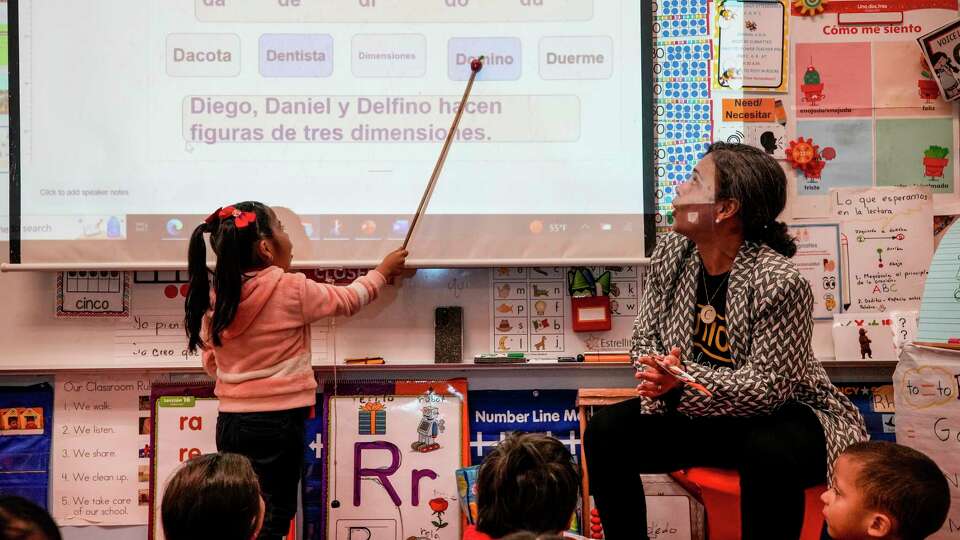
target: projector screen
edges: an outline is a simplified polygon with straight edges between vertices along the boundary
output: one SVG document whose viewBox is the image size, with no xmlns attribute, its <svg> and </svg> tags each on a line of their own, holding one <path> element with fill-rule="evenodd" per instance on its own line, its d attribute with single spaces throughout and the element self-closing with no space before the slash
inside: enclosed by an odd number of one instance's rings
<svg viewBox="0 0 960 540">
<path fill-rule="evenodd" d="M 145 267 L 185 266 L 187 242 L 194 227 L 216 208 L 249 199 L 284 208 L 284 227 L 295 232 L 295 263 L 302 266 L 368 265 L 402 243 L 463 94 L 473 57 L 486 56 L 432 198 L 411 239 L 409 263 L 414 266 L 456 266 L 635 262 L 644 256 L 646 234 L 653 234 L 651 19 L 649 2 L 633 0 L 23 0 L 11 4 L 11 263 L 75 266 L 87 263 Z"/>
</svg>

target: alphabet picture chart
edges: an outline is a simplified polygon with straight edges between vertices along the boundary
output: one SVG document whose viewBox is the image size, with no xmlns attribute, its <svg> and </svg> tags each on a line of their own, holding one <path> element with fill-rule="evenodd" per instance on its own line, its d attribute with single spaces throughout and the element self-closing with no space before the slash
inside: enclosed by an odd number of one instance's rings
<svg viewBox="0 0 960 540">
<path fill-rule="evenodd" d="M 327 466 L 326 538 L 340 540 L 363 538 L 371 540 L 400 540 L 413 537 L 440 540 L 458 540 L 461 536 L 461 524 L 455 472 L 465 461 L 463 436 L 466 387 L 461 383 L 459 389 L 446 382 L 437 382 L 432 385 L 397 383 L 391 390 L 388 394 L 368 386 L 371 393 L 331 396 L 325 393 L 328 412 L 327 440 L 331 445 Z M 404 391 L 403 386 L 423 387 L 418 391 Z"/>
<path fill-rule="evenodd" d="M 565 335 L 566 275 L 563 267 L 520 267 L 514 268 L 500 267 L 492 269 L 492 316 L 493 342 L 492 351 L 501 352 L 513 351 L 555 353 L 565 351 Z"/>
<path fill-rule="evenodd" d="M 151 384 L 147 375 L 106 376 L 96 373 L 60 373 L 55 376 L 55 394 L 51 486 L 52 495 L 50 510 L 60 526 L 97 525 L 145 525 L 148 519 L 149 485 L 148 463 L 140 451 L 150 441 L 149 417 L 141 421 L 141 401 L 150 394 Z"/>
<path fill-rule="evenodd" d="M 633 323 L 636 318 L 642 280 L 640 267 L 633 265 L 587 267 L 599 281 L 605 272 L 610 272 L 609 296 L 613 323 L 611 330 L 604 332 L 574 332 L 572 328 L 572 311 L 568 281 L 568 267 L 499 267 L 491 269 L 491 352 L 526 352 L 529 357 L 552 358 L 562 355 L 575 355 L 586 351 L 629 350 Z"/>
<path fill-rule="evenodd" d="M 833 216 L 841 222 L 840 258 L 843 271 L 843 289 L 851 293 L 842 303 L 853 312 L 902 310 L 919 308 L 933 253 L 933 196 L 930 188 L 915 187 L 907 188 L 858 188 L 836 189 L 831 191 Z"/>
<path fill-rule="evenodd" d="M 164 539 L 160 518 L 160 508 L 166 483 L 183 462 L 203 454 L 216 452 L 216 428 L 219 400 L 188 395 L 161 395 L 156 398 L 154 406 L 156 434 L 153 450 L 153 495 L 151 527 L 154 539 Z"/>
</svg>

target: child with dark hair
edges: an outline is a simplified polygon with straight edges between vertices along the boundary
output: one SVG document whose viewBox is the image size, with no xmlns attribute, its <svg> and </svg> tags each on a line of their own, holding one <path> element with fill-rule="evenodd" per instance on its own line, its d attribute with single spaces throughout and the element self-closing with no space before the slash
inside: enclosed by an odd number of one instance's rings
<svg viewBox="0 0 960 540">
<path fill-rule="evenodd" d="M 260 538 L 279 538 L 287 532 L 291 518 L 296 514 L 298 489 L 303 461 L 304 420 L 309 407 L 315 404 L 316 383 L 311 365 L 311 324 L 328 316 L 351 315 L 375 299 L 388 280 L 403 270 L 407 251 L 397 249 L 386 256 L 378 267 L 347 286 L 335 286 L 307 280 L 304 274 L 289 272 L 292 258 L 292 242 L 273 209 L 259 202 L 243 202 L 216 210 L 194 230 L 190 239 L 188 268 L 190 281 L 185 307 L 185 325 L 191 353 L 201 349 L 204 370 L 216 380 L 215 392 L 220 401 L 216 435 L 217 450 L 242 454 L 249 458 L 258 476 L 267 511 Z M 211 278 L 206 259 L 206 233 L 218 260 Z"/>
<path fill-rule="evenodd" d="M 29 500 L 18 496 L 0 496 L 0 538 L 7 540 L 62 540 L 58 527 L 46 510 Z"/>
<path fill-rule="evenodd" d="M 253 540 L 260 531 L 264 517 L 264 505 L 256 475 L 248 459 L 238 454 L 219 453 L 201 455 L 186 462 L 176 471 L 167 484 L 161 506 L 161 516 L 165 539 L 170 540 L 186 540 L 196 538 L 216 538 L 226 540 Z"/>
<path fill-rule="evenodd" d="M 923 540 L 941 528 L 946 518 L 951 502 L 947 480 L 935 462 L 921 452 L 895 443 L 877 441 L 856 443 L 850 446 L 841 454 L 835 465 L 832 486 L 821 497 L 825 505 L 823 510 L 829 535 L 836 540 L 884 539 L 891 540 Z"/>
<path fill-rule="evenodd" d="M 579 477 L 578 470 L 568 449 L 557 439 L 541 434 L 523 434 L 516 433 L 507 437 L 484 459 L 477 476 L 477 524 L 468 528 L 463 540 L 481 540 L 498 539 L 515 532 L 527 531 L 537 534 L 559 534 L 567 529 L 577 505 L 579 490 Z"/>
</svg>

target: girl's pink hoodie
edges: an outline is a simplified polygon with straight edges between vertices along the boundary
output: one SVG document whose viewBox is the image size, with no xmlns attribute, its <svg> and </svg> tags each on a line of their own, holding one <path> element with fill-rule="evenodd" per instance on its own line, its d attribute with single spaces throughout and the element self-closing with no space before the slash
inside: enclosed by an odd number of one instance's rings
<svg viewBox="0 0 960 540">
<path fill-rule="evenodd" d="M 304 274 L 284 272 L 281 268 L 273 266 L 258 272 L 243 284 L 240 303 L 234 320 L 221 334 L 222 346 L 214 346 L 209 335 L 213 309 L 204 317 L 202 333 L 206 347 L 203 353 L 203 369 L 216 380 L 215 393 L 220 400 L 219 409 L 224 412 L 256 412 L 282 410 L 314 405 L 317 385 L 311 365 L 311 324 L 325 317 L 336 315 L 351 315 L 376 298 L 386 281 L 383 275 L 374 270 L 347 286 L 327 285 L 308 280 Z"/>
</svg>

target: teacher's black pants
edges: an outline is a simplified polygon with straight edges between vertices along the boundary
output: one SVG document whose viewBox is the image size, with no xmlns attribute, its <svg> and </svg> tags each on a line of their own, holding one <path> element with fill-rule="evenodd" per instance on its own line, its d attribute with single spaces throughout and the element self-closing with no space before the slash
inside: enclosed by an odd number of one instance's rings
<svg viewBox="0 0 960 540">
<path fill-rule="evenodd" d="M 242 454 L 249 458 L 258 478 L 266 510 L 263 525 L 258 540 L 275 540 L 287 535 L 292 518 L 297 514 L 299 486 L 304 460 L 305 421 L 308 409 L 299 408 L 279 411 L 242 413 L 220 412 L 218 416 L 216 438 L 218 451 Z"/>
<path fill-rule="evenodd" d="M 666 473 L 690 467 L 710 467 L 736 470 L 741 477 L 741 527 L 743 540 L 797 540 L 802 527 L 806 488 L 826 482 L 826 444 L 821 424 L 810 408 L 796 402 L 788 402 L 770 415 L 745 418 L 723 417 L 689 417 L 673 412 L 662 415 L 642 415 L 639 398 L 599 408 L 588 425 L 584 440 L 589 476 L 589 483 L 607 540 L 647 539 L 647 516 L 640 474 Z M 708 516 L 708 519 L 736 519 L 736 516 Z"/>
</svg>

